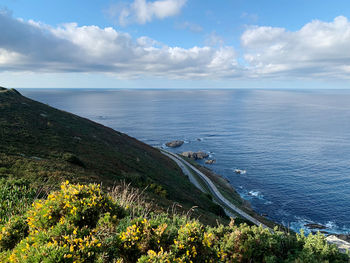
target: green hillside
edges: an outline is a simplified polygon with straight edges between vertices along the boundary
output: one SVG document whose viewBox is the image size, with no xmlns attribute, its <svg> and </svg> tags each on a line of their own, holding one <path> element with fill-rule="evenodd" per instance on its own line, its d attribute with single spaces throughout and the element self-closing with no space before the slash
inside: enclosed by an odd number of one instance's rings
<svg viewBox="0 0 350 263">
<path fill-rule="evenodd" d="M 175 202 L 180 204 L 176 208 L 186 212 L 194 206 L 198 206 L 193 216 L 200 216 L 201 220 L 206 223 L 215 224 L 219 214 L 223 215 L 222 209 L 194 187 L 175 164 L 158 150 L 127 135 L 91 121 L 32 100 L 23 96 L 14 89 L 0 88 L 0 177 L 29 179 L 32 185 L 42 187 L 46 190 L 57 187 L 62 181 L 68 180 L 72 182 L 89 183 L 89 182 L 100 183 L 106 188 L 119 184 L 124 181 L 142 190 L 146 188 L 145 192 L 148 199 L 156 205 L 158 209 L 165 211 L 172 208 Z"/>
<path fill-rule="evenodd" d="M 182 173 L 176 165 L 157 150 L 126 135 L 83 118 L 50 107 L 24 97 L 15 90 L 0 89 L 0 262 L 33 263 L 66 263 L 89 262 L 112 263 L 179 262 L 193 263 L 210 262 L 214 263 L 253 262 L 260 263 L 325 262 L 349 262 L 349 255 L 341 254 L 335 245 L 328 245 L 323 234 L 306 236 L 278 231 L 277 227 L 272 231 L 261 227 L 239 224 L 238 220 L 229 222 L 223 214 L 222 208 L 212 202 L 210 195 L 199 192 Z"/>
</svg>

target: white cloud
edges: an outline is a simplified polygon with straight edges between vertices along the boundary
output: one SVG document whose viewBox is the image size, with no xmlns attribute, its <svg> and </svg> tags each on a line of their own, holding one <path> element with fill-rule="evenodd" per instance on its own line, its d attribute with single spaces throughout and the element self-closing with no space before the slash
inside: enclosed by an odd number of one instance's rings
<svg viewBox="0 0 350 263">
<path fill-rule="evenodd" d="M 182 23 L 177 23 L 175 26 L 175 28 L 184 30 L 188 30 L 194 33 L 199 33 L 203 31 L 203 29 L 200 25 L 190 22 L 187 21 Z"/>
<path fill-rule="evenodd" d="M 350 63 L 350 23 L 346 17 L 340 16 L 335 18 L 333 22 L 324 22 L 315 20 L 303 26 L 300 30 L 292 32 L 283 28 L 271 27 L 252 27 L 246 30 L 241 38 L 242 45 L 245 50 L 244 58 L 249 64 L 249 75 L 258 77 L 265 76 L 282 76 L 310 78 L 315 77 L 348 78 L 348 70 Z"/>
<path fill-rule="evenodd" d="M 241 37 L 242 55 L 238 55 L 234 47 L 225 45 L 222 39 L 215 32 L 208 37 L 208 45 L 203 47 L 195 46 L 191 48 L 171 47 L 158 42 L 146 36 L 134 40 L 129 34 L 117 31 L 112 27 L 102 28 L 95 26 L 79 26 L 75 23 L 69 23 L 56 27 L 33 21 L 26 21 L 14 18 L 8 13 L 0 11 L 0 72 L 48 72 L 52 73 L 67 72 L 96 72 L 112 74 L 121 78 L 156 77 L 186 79 L 209 78 L 213 79 L 228 78 L 236 78 L 243 79 L 272 77 L 276 78 L 343 79 L 350 79 L 350 23 L 347 18 L 342 16 L 335 18 L 333 22 L 312 21 L 296 31 L 288 31 L 284 28 L 255 26 L 247 28 Z"/>
<path fill-rule="evenodd" d="M 211 47 L 193 47 L 188 49 L 177 47 L 169 47 L 147 37 L 142 37 L 135 40 L 128 34 L 119 32 L 110 27 L 102 28 L 95 26 L 79 26 L 75 23 L 64 24 L 56 28 L 32 21 L 28 22 L 12 18 L 9 14 L 0 15 L 0 71 L 67 72 L 96 72 L 113 73 L 120 77 L 130 78 L 144 76 L 157 76 L 171 78 L 191 78 L 202 77 L 215 78 L 236 74 L 237 69 L 234 48 L 222 48 L 218 50 Z"/>
<path fill-rule="evenodd" d="M 205 41 L 206 45 L 213 46 L 223 46 L 225 41 L 224 41 L 223 37 L 222 37 L 219 35 L 214 31 L 207 35 L 206 34 Z"/>
<path fill-rule="evenodd" d="M 122 25 L 126 25 L 131 23 L 135 23 L 144 24 L 150 22 L 154 19 L 165 19 L 163 18 L 174 16 L 179 14 L 181 10 L 184 6 L 187 0 L 160 0 L 151 2 L 144 0 L 134 0 L 129 6 L 123 7 L 119 13 L 119 23 Z M 113 10 L 115 9 L 112 5 L 111 8 Z"/>
</svg>

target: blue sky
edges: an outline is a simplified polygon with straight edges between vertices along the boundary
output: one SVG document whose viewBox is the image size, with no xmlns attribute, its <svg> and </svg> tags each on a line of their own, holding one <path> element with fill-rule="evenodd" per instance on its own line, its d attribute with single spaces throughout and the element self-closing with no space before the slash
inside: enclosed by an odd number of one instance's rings
<svg viewBox="0 0 350 263">
<path fill-rule="evenodd" d="M 169 0 L 91 1 L 3 0 L 0 5 L 0 85 L 11 87 L 68 87 L 137 88 L 345 88 L 349 87 L 350 65 L 350 3 L 346 1 L 322 1 L 318 0 L 274 1 L 220 0 L 216 1 L 184 0 Z"/>
</svg>

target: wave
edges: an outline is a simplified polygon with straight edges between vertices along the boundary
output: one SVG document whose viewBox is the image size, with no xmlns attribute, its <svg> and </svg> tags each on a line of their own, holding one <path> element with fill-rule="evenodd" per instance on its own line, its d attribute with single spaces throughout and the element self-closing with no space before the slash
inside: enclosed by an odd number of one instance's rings
<svg viewBox="0 0 350 263">
<path fill-rule="evenodd" d="M 255 190 L 250 190 L 250 191 L 243 188 L 243 186 L 239 186 L 239 190 L 238 188 L 237 191 L 243 199 L 250 201 L 254 200 L 259 200 L 263 202 L 265 206 L 266 205 L 269 205 L 273 203 L 272 201 L 266 199 L 263 194 L 259 191 Z"/>
<path fill-rule="evenodd" d="M 171 147 L 166 146 L 166 144 L 164 142 L 161 146 L 162 149 L 169 149 Z"/>
<path fill-rule="evenodd" d="M 282 224 L 296 232 L 300 233 L 300 231 L 302 228 L 305 234 L 309 234 L 314 232 L 321 231 L 327 234 L 327 233 L 332 234 L 349 234 L 350 230 L 350 226 L 343 225 L 343 226 L 338 225 L 335 221 L 319 222 L 313 221 L 307 218 L 300 217 L 298 216 L 294 216 L 294 220 L 291 222 L 287 222 L 286 220 L 282 220 Z M 324 229 L 311 229 L 305 225 L 312 224 L 323 226 L 326 228 Z"/>
<path fill-rule="evenodd" d="M 247 171 L 245 170 L 234 168 L 232 169 L 234 173 L 238 174 L 243 175 L 247 173 Z"/>
<path fill-rule="evenodd" d="M 252 190 L 248 192 L 248 194 L 255 197 L 259 197 L 260 193 L 259 191 L 254 191 Z"/>
</svg>

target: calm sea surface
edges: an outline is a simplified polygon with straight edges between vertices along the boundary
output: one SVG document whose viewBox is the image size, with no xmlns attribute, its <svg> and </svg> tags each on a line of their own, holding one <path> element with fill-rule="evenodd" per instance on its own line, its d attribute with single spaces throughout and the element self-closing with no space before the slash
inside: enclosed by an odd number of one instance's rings
<svg viewBox="0 0 350 263">
<path fill-rule="evenodd" d="M 65 90 L 45 90 L 21 89 L 22 94 L 50 105 L 88 118 L 128 134 L 153 146 L 164 146 L 165 142 L 179 138 L 187 143 L 171 151 L 176 152 L 201 150 L 209 152 L 218 162 L 209 167 L 228 179 L 242 197 L 250 201 L 254 209 L 260 213 L 267 214 L 269 218 L 297 230 L 307 223 L 319 223 L 327 226 L 331 232 L 342 233 L 350 233 L 350 91 L 298 91 L 242 90 Z M 248 172 L 242 176 L 234 173 L 234 169 L 244 169 Z"/>
</svg>

